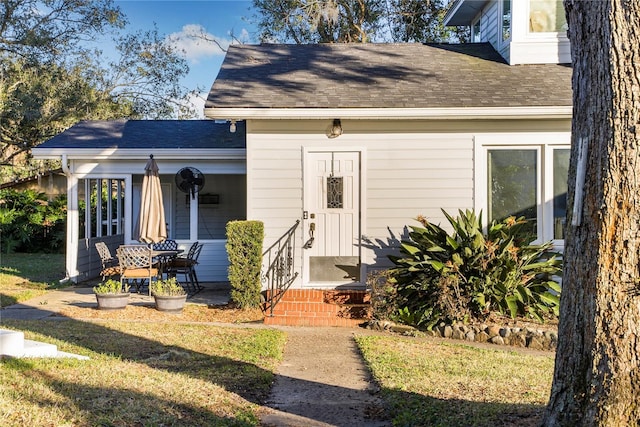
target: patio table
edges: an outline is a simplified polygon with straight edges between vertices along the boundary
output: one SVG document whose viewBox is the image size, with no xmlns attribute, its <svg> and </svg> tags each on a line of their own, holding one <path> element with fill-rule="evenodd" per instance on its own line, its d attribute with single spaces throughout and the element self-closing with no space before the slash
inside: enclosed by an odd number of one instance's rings
<svg viewBox="0 0 640 427">
<path fill-rule="evenodd" d="M 178 255 L 185 251 L 182 249 L 177 249 L 173 250 L 152 250 L 151 253 L 152 258 L 157 260 L 158 264 L 158 268 L 161 278 L 164 272 L 164 271 L 167 264 Z"/>
</svg>

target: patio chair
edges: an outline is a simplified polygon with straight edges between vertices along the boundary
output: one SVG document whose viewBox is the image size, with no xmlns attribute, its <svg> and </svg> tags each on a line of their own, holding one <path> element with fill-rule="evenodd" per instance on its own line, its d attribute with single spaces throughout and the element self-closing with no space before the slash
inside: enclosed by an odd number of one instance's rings
<svg viewBox="0 0 640 427">
<path fill-rule="evenodd" d="M 153 244 L 152 247 L 154 251 L 171 251 L 178 250 L 178 243 L 174 240 L 166 239 L 165 241 L 158 243 Z M 158 267 L 160 271 L 160 275 L 167 273 L 166 268 L 167 264 L 177 255 L 162 256 L 154 256 L 154 266 Z"/>
<path fill-rule="evenodd" d="M 203 246 L 203 245 L 196 241 L 191 246 L 186 256 L 184 257 L 177 257 L 168 262 L 167 267 L 167 272 L 169 276 L 176 276 L 179 274 L 184 274 L 186 285 L 194 294 L 204 288 L 199 283 L 196 272 L 195 267 L 198 263 L 198 259 Z"/>
<path fill-rule="evenodd" d="M 113 257 L 106 243 L 102 242 L 96 242 L 95 246 L 101 260 L 101 272 L 100 274 L 103 282 L 106 278 L 120 275 L 120 268 L 119 264 L 118 259 Z"/>
<path fill-rule="evenodd" d="M 132 280 L 137 292 L 143 287 L 146 281 L 148 281 L 149 289 L 149 295 L 151 295 L 150 286 L 152 280 L 157 280 L 159 275 L 159 269 L 153 264 L 152 255 L 152 249 L 144 245 L 123 245 L 118 248 L 116 252 L 121 268 L 121 283 L 128 282 Z"/>
<path fill-rule="evenodd" d="M 153 244 L 153 249 L 156 250 L 176 250 L 178 249 L 178 245 L 176 241 L 174 240 L 167 239 L 162 242 Z"/>
</svg>

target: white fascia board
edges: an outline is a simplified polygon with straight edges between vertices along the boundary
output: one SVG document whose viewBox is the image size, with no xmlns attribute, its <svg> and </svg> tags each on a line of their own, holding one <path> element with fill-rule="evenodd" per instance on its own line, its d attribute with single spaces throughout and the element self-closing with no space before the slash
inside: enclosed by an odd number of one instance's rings
<svg viewBox="0 0 640 427">
<path fill-rule="evenodd" d="M 449 119 L 453 120 L 468 119 L 538 119 L 571 118 L 572 112 L 572 106 L 542 106 L 538 107 L 502 107 L 438 108 L 374 108 L 352 109 L 323 109 L 319 108 L 297 109 L 241 108 L 205 108 L 204 113 L 207 118 L 233 120 L 258 119 L 365 119 L 388 120 L 438 120 Z"/>
<path fill-rule="evenodd" d="M 62 155 L 66 155 L 69 160 L 77 159 L 80 160 L 98 160 L 102 159 L 117 160 L 130 160 L 147 159 L 151 153 L 156 160 L 166 159 L 170 160 L 175 159 L 191 159 L 242 160 L 246 158 L 246 149 L 194 149 L 186 148 L 178 150 L 154 149 L 95 149 L 87 148 L 79 149 L 59 148 L 33 148 L 32 153 L 33 157 L 37 159 L 59 159 Z"/>
</svg>

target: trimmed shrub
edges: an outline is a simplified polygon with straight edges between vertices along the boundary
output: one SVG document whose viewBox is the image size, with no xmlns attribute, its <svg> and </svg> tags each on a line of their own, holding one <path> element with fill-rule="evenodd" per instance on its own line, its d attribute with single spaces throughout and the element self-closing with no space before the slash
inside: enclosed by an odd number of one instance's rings
<svg viewBox="0 0 640 427">
<path fill-rule="evenodd" d="M 264 236 L 264 224 L 260 221 L 230 221 L 226 227 L 227 241 L 226 245 L 229 261 L 228 277 L 232 288 L 230 295 L 233 302 L 242 308 L 258 307 L 261 302 L 261 276 L 262 252 Z"/>
<path fill-rule="evenodd" d="M 486 235 L 482 233 L 481 217 L 467 210 L 455 218 L 442 211 L 454 230 L 452 234 L 422 217 L 417 218 L 423 227 L 411 227 L 410 240 L 401 242 L 401 257 L 390 256 L 396 267 L 391 270 L 391 282 L 395 283 L 401 309 L 398 316 L 410 323 L 430 327 L 441 321 L 484 321 L 492 312 L 515 317 L 529 317 L 541 321 L 546 317 L 558 315 L 560 286 L 552 277 L 561 271 L 561 262 L 557 254 L 551 251 L 551 242 L 532 246 L 533 236 L 530 232 L 531 227 L 524 218 L 508 218 L 501 222 L 491 224 Z"/>
</svg>

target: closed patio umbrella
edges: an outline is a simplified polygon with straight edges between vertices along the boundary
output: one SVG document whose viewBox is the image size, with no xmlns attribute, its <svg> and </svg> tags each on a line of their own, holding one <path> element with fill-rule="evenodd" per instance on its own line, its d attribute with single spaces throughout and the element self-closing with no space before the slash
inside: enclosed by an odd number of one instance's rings
<svg viewBox="0 0 640 427">
<path fill-rule="evenodd" d="M 159 243 L 167 239 L 167 233 L 161 186 L 158 172 L 159 170 L 157 164 L 152 154 L 145 167 L 145 173 L 142 184 L 140 214 L 138 221 L 138 231 L 137 240 L 148 244 Z"/>
</svg>

